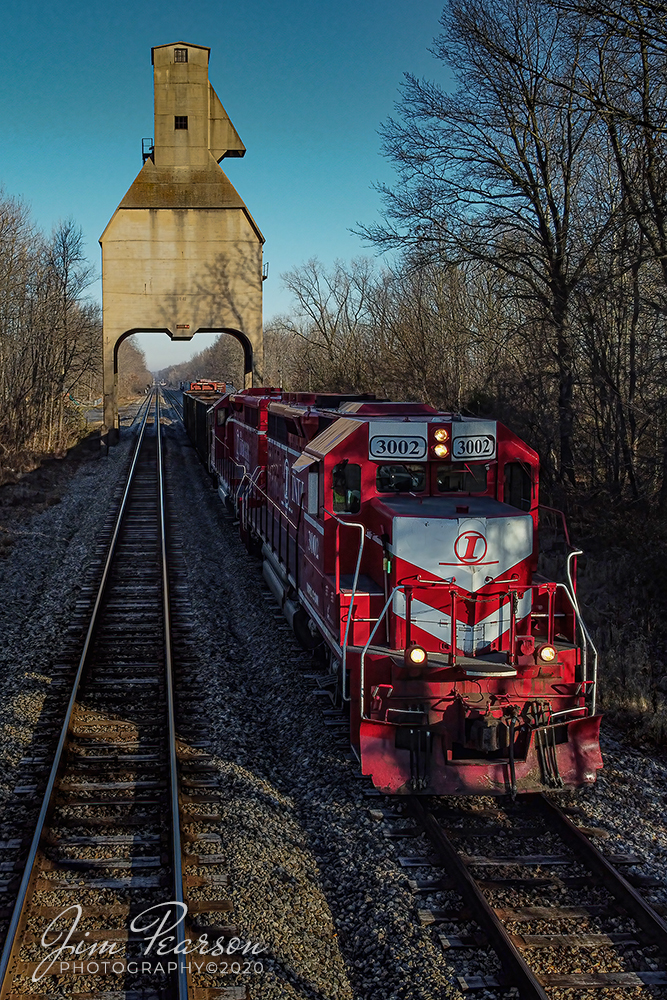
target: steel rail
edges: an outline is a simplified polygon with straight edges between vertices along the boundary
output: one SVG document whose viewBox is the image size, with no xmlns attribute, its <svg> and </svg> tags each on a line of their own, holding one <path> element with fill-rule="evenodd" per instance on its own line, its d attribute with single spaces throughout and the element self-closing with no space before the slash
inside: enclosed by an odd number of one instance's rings
<svg viewBox="0 0 667 1000">
<path fill-rule="evenodd" d="M 525 998 L 546 1000 L 545 984 L 550 987 L 557 985 L 551 976 L 542 977 L 532 972 L 501 921 L 478 886 L 462 858 L 434 816 L 425 810 L 418 798 L 412 797 L 408 801 L 409 810 L 421 825 L 445 864 L 460 894 L 471 910 L 474 918 L 487 935 L 507 975 Z M 650 906 L 591 841 L 561 810 L 541 792 L 524 796 L 526 802 L 534 804 L 548 821 L 551 828 L 573 852 L 574 858 L 585 865 L 592 873 L 600 878 L 604 887 L 646 934 L 653 944 L 657 944 L 663 954 L 667 954 L 667 923 Z M 577 983 L 569 983 L 567 988 L 574 988 Z M 609 977 L 606 985 L 614 985 Z"/>
<path fill-rule="evenodd" d="M 139 432 L 138 439 L 128 475 L 108 553 L 73 685 L 53 762 L 44 794 L 41 807 L 8 929 L 0 961 L 0 996 L 5 994 L 5 979 L 13 951 L 16 936 L 25 907 L 30 882 L 60 765 L 75 702 L 97 623 L 99 612 L 105 591 L 128 498 L 143 440 L 150 408 L 147 407 Z"/>
<path fill-rule="evenodd" d="M 479 888 L 459 854 L 436 819 L 425 810 L 417 798 L 410 797 L 409 807 L 414 816 L 422 825 L 434 846 L 446 863 L 447 871 L 452 875 L 463 898 L 470 908 L 475 919 L 487 934 L 504 970 L 525 1000 L 548 1000 L 548 994 L 536 976 L 529 967 L 512 941 L 502 923 Z"/>
<path fill-rule="evenodd" d="M 184 416 L 182 404 L 177 402 L 176 390 L 164 389 L 163 394 L 168 405 L 175 410 L 178 418 L 182 421 Z"/>
<path fill-rule="evenodd" d="M 541 808 L 558 828 L 557 834 L 581 856 L 586 864 L 603 880 L 604 886 L 616 899 L 654 942 L 667 954 L 667 924 L 604 856 L 582 831 L 553 803 L 543 794 L 539 793 L 536 797 Z"/>
<path fill-rule="evenodd" d="M 134 425 L 140 418 L 142 414 L 142 411 L 145 405 L 147 411 L 150 407 L 150 401 L 152 393 L 147 394 L 145 400 L 142 401 L 132 421 L 129 426 L 130 430 Z"/>
<path fill-rule="evenodd" d="M 163 620 L 169 747 L 169 774 L 172 829 L 171 845 L 174 901 L 184 907 L 182 856 L 179 810 L 178 764 L 176 752 L 176 736 L 172 661 L 170 598 L 167 553 L 163 456 L 159 398 L 160 394 L 159 388 L 156 394 L 156 419 L 158 490 L 160 525 Z M 178 1000 L 188 1000 L 188 982 L 184 959 L 185 923 L 184 919 L 178 922 L 176 929 L 177 944 L 175 950 L 178 968 L 176 978 Z"/>
</svg>

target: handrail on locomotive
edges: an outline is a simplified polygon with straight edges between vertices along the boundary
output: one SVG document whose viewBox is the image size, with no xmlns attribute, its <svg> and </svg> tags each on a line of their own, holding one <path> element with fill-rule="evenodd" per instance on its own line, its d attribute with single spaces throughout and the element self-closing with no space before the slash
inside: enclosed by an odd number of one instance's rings
<svg viewBox="0 0 667 1000">
<path fill-rule="evenodd" d="M 582 677 L 580 685 L 590 704 L 557 712 L 549 712 L 549 719 L 559 718 L 559 723 L 548 722 L 532 727 L 536 729 L 546 729 L 563 723 L 562 716 L 574 713 L 585 712 L 592 716 L 596 714 L 598 653 L 583 619 L 576 595 L 576 558 L 584 552 L 573 547 L 567 556 L 566 569 L 568 584 L 532 584 L 529 589 L 546 589 L 549 597 L 549 609 L 547 613 L 547 642 L 554 643 L 555 621 L 553 589 L 563 589 L 573 610 L 576 625 L 582 636 Z M 353 622 L 367 622 L 375 624 L 361 652 L 359 692 L 361 719 L 369 719 L 366 713 L 365 658 L 374 637 L 396 594 L 403 591 L 406 598 L 406 647 L 410 645 L 411 601 L 414 585 L 406 581 L 394 587 L 378 618 L 374 619 L 357 618 L 354 614 L 354 602 L 363 552 L 366 528 L 358 522 L 344 520 L 325 508 L 325 512 L 337 522 L 335 576 L 337 593 L 340 593 L 340 524 L 360 529 L 360 541 L 351 591 L 342 649 L 342 701 L 350 701 L 346 686 L 347 673 L 346 666 L 347 654 L 351 648 L 348 642 L 350 627 Z M 455 602 L 460 590 L 452 581 L 427 581 L 416 578 L 416 582 L 423 586 L 447 587 L 452 603 L 451 619 L 454 629 L 448 665 L 456 666 L 457 652 Z M 516 624 L 516 602 L 514 597 L 524 593 L 526 588 L 511 587 L 511 581 L 493 581 L 506 584 L 510 617 L 510 649 L 508 655 L 508 663 L 517 661 L 514 646 Z M 567 544 L 571 545 L 564 512 L 540 504 L 541 508 L 561 515 Z M 589 680 L 587 674 L 588 647 L 593 654 L 593 677 Z M 249 479 L 249 488 L 257 487 L 244 469 L 244 479 Z M 278 506 L 274 504 L 280 517 L 285 516 Z M 264 493 L 268 503 L 272 500 Z"/>
<path fill-rule="evenodd" d="M 600 765 L 597 704 L 598 656 L 581 612 L 575 583 L 576 557 L 562 512 L 538 504 L 538 455 L 499 422 L 440 412 L 423 404 L 397 404 L 356 397 L 252 389 L 200 398 L 193 392 L 184 398 L 186 427 L 218 482 L 218 492 L 237 516 L 243 542 L 262 556 L 264 578 L 302 645 L 326 651 L 333 671 L 325 678 L 339 704 L 349 706 L 351 744 L 378 788 L 393 794 L 417 790 L 437 794 L 525 792 L 590 783 Z M 564 583 L 537 576 L 538 508 L 561 519 L 567 549 Z"/>
</svg>

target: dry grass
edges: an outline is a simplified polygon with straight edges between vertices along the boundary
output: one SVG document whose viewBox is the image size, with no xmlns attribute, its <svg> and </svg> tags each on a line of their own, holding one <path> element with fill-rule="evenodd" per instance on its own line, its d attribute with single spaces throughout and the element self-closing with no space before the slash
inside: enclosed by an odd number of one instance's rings
<svg viewBox="0 0 667 1000">
<path fill-rule="evenodd" d="M 605 713 L 641 742 L 651 741 L 667 746 L 667 526 L 662 519 L 645 514 L 627 513 L 623 515 L 602 510 L 592 519 L 590 509 L 585 519 L 572 527 L 577 544 L 586 551 L 579 563 L 579 598 L 585 620 L 597 646 L 600 658 L 600 706 Z"/>
<path fill-rule="evenodd" d="M 91 434 L 64 454 L 46 456 L 27 452 L 12 456 L 11 461 L 0 467 L 0 559 L 9 556 L 15 544 L 21 544 L 26 526 L 33 516 L 50 506 L 60 503 L 72 477 L 82 463 L 96 460 L 100 456 L 99 435 Z"/>
</svg>

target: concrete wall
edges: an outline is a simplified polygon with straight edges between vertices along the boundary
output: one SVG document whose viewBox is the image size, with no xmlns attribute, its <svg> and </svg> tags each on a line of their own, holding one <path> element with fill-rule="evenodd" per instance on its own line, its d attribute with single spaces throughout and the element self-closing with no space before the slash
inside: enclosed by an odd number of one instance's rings
<svg viewBox="0 0 667 1000">
<path fill-rule="evenodd" d="M 251 342 L 257 365 L 262 363 L 262 236 L 249 211 L 216 161 L 227 156 L 241 156 L 246 151 L 208 80 L 208 48 L 177 43 L 153 49 L 155 100 L 155 141 L 153 159 L 148 159 L 102 234 L 105 430 L 118 429 L 116 347 L 127 332 L 163 330 L 173 339 L 191 339 L 198 329 L 234 329 Z M 187 49 L 188 62 L 175 62 L 175 49 Z M 187 117 L 187 128 L 175 128 L 175 117 Z"/>
</svg>

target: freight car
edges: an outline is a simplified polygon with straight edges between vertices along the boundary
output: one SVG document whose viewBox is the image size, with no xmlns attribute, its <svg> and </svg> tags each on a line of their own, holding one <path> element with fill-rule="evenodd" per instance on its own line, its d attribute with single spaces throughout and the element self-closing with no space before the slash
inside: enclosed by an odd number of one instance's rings
<svg viewBox="0 0 667 1000">
<path fill-rule="evenodd" d="M 424 404 L 379 402 L 373 399 L 255 389 L 223 396 L 214 406 L 208 465 L 217 475 L 221 495 L 236 509 L 244 542 L 262 553 L 264 578 L 302 644 L 326 656 L 340 703 L 349 705 L 351 742 L 366 773 L 384 793 L 493 794 L 527 792 L 592 783 L 601 764 L 596 703 L 597 659 L 576 598 L 576 550 L 570 550 L 562 583 L 537 575 L 539 466 L 537 454 L 501 423 L 438 411 Z"/>
<path fill-rule="evenodd" d="M 205 392 L 183 392 L 183 419 L 186 431 L 202 462 L 208 467 L 211 445 L 212 427 L 211 408 L 221 399 L 221 393 L 217 391 Z"/>
</svg>

